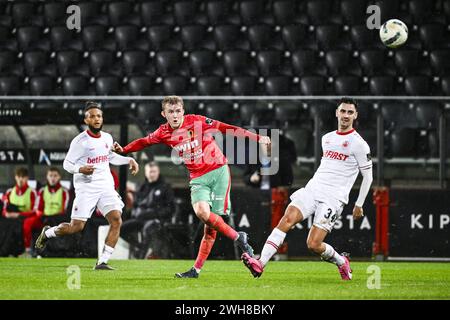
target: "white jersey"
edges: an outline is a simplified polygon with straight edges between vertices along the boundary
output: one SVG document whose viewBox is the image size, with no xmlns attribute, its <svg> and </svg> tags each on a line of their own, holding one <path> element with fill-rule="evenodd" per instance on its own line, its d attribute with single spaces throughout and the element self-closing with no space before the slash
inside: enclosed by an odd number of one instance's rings
<svg viewBox="0 0 450 320">
<path fill-rule="evenodd" d="M 73 174 L 74 187 L 76 192 L 91 191 L 89 192 L 105 189 L 109 189 L 114 190 L 114 181 L 111 173 L 109 164 L 120 165 L 128 164 L 131 158 L 121 156 L 111 151 L 113 140 L 112 136 L 108 133 L 101 131 L 99 137 L 94 136 L 88 131 L 84 131 L 75 137 L 72 141 L 68 152 L 64 161 L 64 169 Z M 92 175 L 85 175 L 79 172 L 79 168 L 88 165 L 94 165 L 94 171 Z"/>
<path fill-rule="evenodd" d="M 325 201 L 330 198 L 335 199 L 347 204 L 350 191 L 357 177 L 360 170 L 367 170 L 372 168 L 370 148 L 364 139 L 353 129 L 353 130 L 343 134 L 336 131 L 329 132 L 322 137 L 322 146 L 323 154 L 320 165 L 313 177 L 306 186 L 313 189 L 319 200 Z"/>
</svg>

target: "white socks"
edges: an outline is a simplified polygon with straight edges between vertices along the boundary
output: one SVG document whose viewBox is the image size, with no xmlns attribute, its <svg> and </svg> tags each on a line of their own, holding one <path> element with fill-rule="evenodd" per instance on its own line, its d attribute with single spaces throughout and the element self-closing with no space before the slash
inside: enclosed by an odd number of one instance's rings
<svg viewBox="0 0 450 320">
<path fill-rule="evenodd" d="M 321 255 L 322 258 L 326 261 L 336 264 L 337 266 L 341 266 L 345 263 L 345 259 L 335 251 L 333 247 L 326 243 L 324 243 L 325 247 L 326 247 L 325 250 Z"/>
<path fill-rule="evenodd" d="M 55 230 L 57 229 L 57 226 L 53 226 L 55 227 L 52 227 L 45 231 L 45 236 L 48 238 L 53 238 L 58 236 L 55 234 Z"/>
<path fill-rule="evenodd" d="M 268 238 L 263 248 L 260 259 L 259 259 L 264 267 L 271 258 L 278 250 L 278 249 L 282 244 L 286 236 L 286 233 L 282 231 L 277 228 L 274 228 L 272 232 Z"/>
<path fill-rule="evenodd" d="M 104 247 L 102 254 L 99 259 L 98 262 L 98 264 L 102 264 L 103 263 L 107 264 L 114 250 L 114 248 L 109 246 L 105 244 Z"/>
</svg>

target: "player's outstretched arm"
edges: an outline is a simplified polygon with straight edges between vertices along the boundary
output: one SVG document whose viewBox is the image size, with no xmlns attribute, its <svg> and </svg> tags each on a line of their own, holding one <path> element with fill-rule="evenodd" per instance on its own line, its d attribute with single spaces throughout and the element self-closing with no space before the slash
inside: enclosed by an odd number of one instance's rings
<svg viewBox="0 0 450 320">
<path fill-rule="evenodd" d="M 364 216 L 362 207 L 369 191 L 372 183 L 373 179 L 372 167 L 369 168 L 364 170 L 360 170 L 363 178 L 360 189 L 358 198 L 355 204 L 355 206 L 353 210 L 353 217 L 356 221 L 357 220 Z"/>
<path fill-rule="evenodd" d="M 111 152 L 109 156 L 109 162 L 114 165 L 124 165 L 128 164 L 130 170 L 133 175 L 137 174 L 139 170 L 139 166 L 137 162 L 131 157 L 122 156 L 122 155 L 112 152 Z"/>
</svg>

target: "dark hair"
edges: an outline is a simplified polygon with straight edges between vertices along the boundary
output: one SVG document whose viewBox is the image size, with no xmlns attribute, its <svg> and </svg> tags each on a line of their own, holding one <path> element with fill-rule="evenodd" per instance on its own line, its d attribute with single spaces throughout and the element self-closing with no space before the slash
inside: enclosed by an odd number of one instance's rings
<svg viewBox="0 0 450 320">
<path fill-rule="evenodd" d="M 15 176 L 22 177 L 27 177 L 29 176 L 28 169 L 24 167 L 20 167 L 15 170 Z"/>
<path fill-rule="evenodd" d="M 49 169 L 48 167 L 47 173 L 50 172 L 57 172 L 61 177 L 61 173 L 60 170 L 56 167 L 50 167 Z"/>
<path fill-rule="evenodd" d="M 150 161 L 148 162 L 147 162 L 145 166 L 154 167 L 155 167 L 155 166 L 159 168 L 159 164 L 155 161 Z"/>
<path fill-rule="evenodd" d="M 354 105 L 356 112 L 358 108 L 358 106 L 356 100 L 352 98 L 348 97 L 343 97 L 339 100 L 338 105 L 338 106 L 342 104 L 343 103 L 347 104 L 351 104 Z"/>
<path fill-rule="evenodd" d="M 86 112 L 92 109 L 97 109 L 102 110 L 102 107 L 100 103 L 92 101 L 88 101 L 87 103 L 86 101 L 85 107 L 83 113 L 86 114 Z"/>
</svg>

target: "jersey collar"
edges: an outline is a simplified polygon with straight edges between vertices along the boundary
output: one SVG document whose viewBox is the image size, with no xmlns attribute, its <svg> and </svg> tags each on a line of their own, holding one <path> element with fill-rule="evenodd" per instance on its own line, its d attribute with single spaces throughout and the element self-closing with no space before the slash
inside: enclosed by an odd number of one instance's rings
<svg viewBox="0 0 450 320">
<path fill-rule="evenodd" d="M 354 132 L 356 130 L 353 128 L 349 131 L 345 132 L 341 132 L 337 130 L 336 129 L 336 134 L 341 135 L 347 135 Z"/>
<path fill-rule="evenodd" d="M 96 135 L 93 133 L 88 129 L 86 131 L 89 136 L 93 138 L 100 138 L 101 136 L 101 131 Z"/>
</svg>

